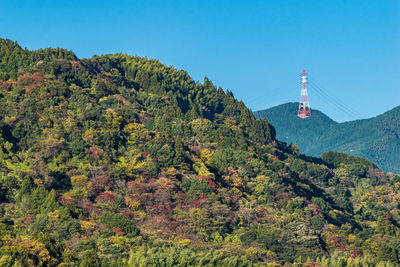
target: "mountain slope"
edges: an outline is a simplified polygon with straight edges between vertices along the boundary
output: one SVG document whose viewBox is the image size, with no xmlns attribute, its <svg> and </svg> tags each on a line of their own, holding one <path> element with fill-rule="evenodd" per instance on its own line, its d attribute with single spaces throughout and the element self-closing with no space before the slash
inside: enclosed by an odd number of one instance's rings
<svg viewBox="0 0 400 267">
<path fill-rule="evenodd" d="M 316 139 L 329 129 L 331 125 L 335 125 L 337 123 L 321 112 L 317 110 L 312 110 L 312 116 L 309 118 L 304 120 L 296 116 L 298 108 L 298 103 L 287 103 L 265 110 L 253 112 L 256 118 L 268 118 L 269 122 L 277 129 L 277 139 L 287 142 L 293 142 L 301 148 L 307 147 L 314 144 L 314 142 L 310 140 Z"/>
<path fill-rule="evenodd" d="M 296 113 L 297 103 L 289 103 L 283 105 L 277 106 L 267 110 L 254 112 L 256 118 L 267 118 L 274 125 L 277 130 L 277 138 L 283 141 L 296 143 L 300 148 L 303 153 L 314 156 L 318 156 L 327 151 L 335 151 L 342 152 L 367 158 L 375 163 L 384 170 L 400 173 L 400 159 L 398 156 L 400 152 L 400 107 L 397 107 L 383 114 L 373 118 L 342 123 L 336 123 L 317 110 L 312 110 L 312 117 L 304 120 L 297 118 Z"/>
<path fill-rule="evenodd" d="M 333 266 L 339 262 L 342 266 L 347 264 L 396 266 L 399 262 L 400 200 L 397 195 L 400 177 L 382 172 L 367 160 L 338 153 L 328 153 L 321 159 L 303 156 L 294 145 L 290 146 L 276 140 L 274 128 L 265 120 L 257 120 L 245 105 L 207 79 L 202 83 L 195 83 L 186 72 L 166 66 L 155 60 L 121 54 L 97 56 L 87 59 L 79 59 L 72 52 L 61 49 L 28 50 L 9 40 L 0 40 L 0 262 L 1 266 L 275 266 L 287 264 Z"/>
</svg>

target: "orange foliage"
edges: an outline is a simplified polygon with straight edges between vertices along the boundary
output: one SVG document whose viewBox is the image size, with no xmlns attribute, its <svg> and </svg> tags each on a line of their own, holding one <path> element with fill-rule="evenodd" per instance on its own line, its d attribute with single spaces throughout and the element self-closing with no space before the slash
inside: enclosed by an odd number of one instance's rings
<svg viewBox="0 0 400 267">
<path fill-rule="evenodd" d="M 26 73 L 18 77 L 18 78 L 17 82 L 19 86 L 24 87 L 27 93 L 31 93 L 35 91 L 38 88 L 44 85 L 44 81 L 45 79 L 44 75 L 38 72 L 34 72 L 36 73 Z"/>
</svg>

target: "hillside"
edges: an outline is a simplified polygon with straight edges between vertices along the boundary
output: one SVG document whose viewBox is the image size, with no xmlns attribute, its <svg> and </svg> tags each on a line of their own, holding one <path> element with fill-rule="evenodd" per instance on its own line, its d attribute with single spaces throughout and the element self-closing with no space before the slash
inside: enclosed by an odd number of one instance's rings
<svg viewBox="0 0 400 267">
<path fill-rule="evenodd" d="M 269 122 L 277 129 L 277 139 L 290 143 L 291 142 L 299 146 L 302 152 L 304 148 L 313 145 L 316 139 L 322 135 L 333 125 L 337 124 L 337 123 L 321 112 L 313 109 L 313 112 L 311 117 L 307 119 L 302 119 L 297 117 L 298 103 L 287 103 L 265 110 L 253 112 L 256 118 L 268 118 Z"/>
<path fill-rule="evenodd" d="M 400 159 L 398 156 L 400 152 L 400 107 L 397 107 L 383 114 L 373 118 L 353 121 L 342 123 L 336 123 L 318 110 L 312 110 L 312 117 L 305 120 L 299 119 L 296 115 L 297 103 L 287 103 L 289 104 L 280 105 L 266 110 L 254 112 L 255 118 L 267 118 L 275 127 L 277 131 L 277 139 L 290 143 L 292 142 L 298 145 L 302 153 L 313 156 L 320 156 L 327 151 L 335 151 L 342 152 L 366 158 L 373 162 L 379 167 L 386 171 L 400 173 Z"/>
<path fill-rule="evenodd" d="M 250 110 L 230 92 L 215 86 L 206 78 L 203 83 L 193 81 L 185 71 L 166 66 L 155 60 L 121 54 L 95 56 L 88 59 L 78 59 L 72 51 L 51 48 L 34 51 L 22 48 L 15 42 L 0 38 L 0 266 L 282 266 L 319 266 L 398 266 L 400 251 L 400 199 L 397 193 L 400 187 L 400 176 L 384 173 L 368 160 L 339 153 L 325 153 L 322 159 L 303 156 L 295 145 L 288 145 L 275 139 L 275 129 L 265 120 L 256 120 Z"/>
</svg>

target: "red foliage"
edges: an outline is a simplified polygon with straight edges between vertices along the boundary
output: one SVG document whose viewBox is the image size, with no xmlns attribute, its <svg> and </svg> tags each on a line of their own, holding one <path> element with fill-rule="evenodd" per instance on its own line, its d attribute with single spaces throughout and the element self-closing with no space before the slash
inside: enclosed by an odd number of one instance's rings
<svg viewBox="0 0 400 267">
<path fill-rule="evenodd" d="M 92 159 L 98 160 L 99 159 L 105 155 L 105 153 L 101 148 L 97 147 L 92 147 L 90 148 L 86 148 L 85 150 L 85 154 L 89 154 L 90 155 Z"/>
<path fill-rule="evenodd" d="M 41 116 L 37 113 L 34 113 L 33 116 L 37 121 L 40 117 Z"/>
<path fill-rule="evenodd" d="M 386 211 L 385 215 L 388 220 L 391 220 L 392 218 L 392 216 L 387 212 Z"/>
<path fill-rule="evenodd" d="M 27 215 L 22 218 L 22 222 L 27 225 L 31 224 L 32 219 L 36 216 L 33 216 L 35 215 L 29 214 Z"/>
<path fill-rule="evenodd" d="M 152 117 L 151 116 L 151 114 L 145 112 L 143 113 L 142 113 L 138 115 L 138 119 L 140 123 L 144 123 L 147 119 L 148 118 Z"/>
<path fill-rule="evenodd" d="M 94 206 L 92 202 L 87 199 L 84 199 L 79 203 L 81 208 L 82 208 L 84 212 L 91 214 L 94 214 L 99 215 L 100 213 L 100 209 L 98 207 Z"/>
<path fill-rule="evenodd" d="M 279 194 L 275 197 L 279 200 L 284 199 L 288 200 L 291 199 L 290 194 L 287 192 L 283 192 Z"/>
<path fill-rule="evenodd" d="M 121 228 L 114 228 L 111 230 L 117 234 L 124 234 L 124 233 Z"/>
<path fill-rule="evenodd" d="M 145 193 L 146 191 L 146 184 L 142 182 L 138 181 L 130 181 L 126 183 L 126 186 L 129 192 L 134 194 L 141 195 Z"/>
<path fill-rule="evenodd" d="M 217 184 L 213 181 L 211 180 L 212 179 L 208 180 L 208 185 L 211 187 L 218 189 L 219 188 Z"/>
<path fill-rule="evenodd" d="M 179 193 L 177 193 L 181 199 L 181 200 L 185 200 L 186 198 L 186 196 L 184 192 L 180 191 L 177 192 Z"/>
<path fill-rule="evenodd" d="M 134 213 L 130 210 L 121 210 L 120 213 L 126 217 L 126 218 L 131 219 L 133 217 Z"/>
<path fill-rule="evenodd" d="M 355 247 L 357 248 L 353 248 L 351 252 L 351 255 L 349 255 L 353 258 L 356 258 L 362 256 L 363 252 L 361 248 Z"/>
<path fill-rule="evenodd" d="M 94 176 L 91 178 L 92 186 L 92 190 L 95 195 L 104 190 L 108 190 L 112 187 L 114 182 L 113 181 L 109 176 L 104 173 L 103 175 L 98 175 Z"/>
<path fill-rule="evenodd" d="M 144 151 L 142 154 L 142 158 L 143 156 L 144 158 L 148 156 L 149 154 L 149 152 L 148 151 Z"/>
<path fill-rule="evenodd" d="M 323 216 L 321 208 L 317 205 L 313 203 L 309 204 L 308 206 L 311 210 L 312 211 L 314 216 L 317 216 L 321 218 L 324 218 L 324 216 Z"/>
<path fill-rule="evenodd" d="M 231 203 L 232 202 L 233 203 L 237 203 L 240 198 L 240 196 L 238 194 L 234 193 L 230 196 Z"/>
<path fill-rule="evenodd" d="M 9 90 L 11 87 L 11 83 L 5 82 L 1 80 L 0 81 L 0 88 L 2 89 Z"/>
<path fill-rule="evenodd" d="M 104 223 L 100 223 L 99 226 L 99 228 L 102 230 L 111 228 L 108 226 L 110 225 L 108 225 Z"/>
<path fill-rule="evenodd" d="M 79 67 L 83 67 L 82 66 L 78 61 L 75 61 L 71 60 L 70 62 L 72 70 L 73 69 L 74 69 Z"/>
<path fill-rule="evenodd" d="M 198 200 L 194 199 L 190 199 L 190 204 L 195 208 L 200 208 L 200 201 L 197 199 Z"/>
<path fill-rule="evenodd" d="M 68 248 L 70 250 L 75 250 L 79 245 L 82 240 L 82 239 L 77 236 L 74 236 L 72 237 L 68 240 L 65 242 L 66 248 Z"/>
<path fill-rule="evenodd" d="M 28 93 L 33 92 L 35 89 L 44 85 L 44 81 L 45 79 L 44 75 L 38 72 L 34 72 L 36 73 L 26 73 L 18 77 L 18 85 L 25 88 Z"/>
<path fill-rule="evenodd" d="M 342 235 L 328 235 L 326 243 L 328 248 L 331 248 L 344 251 L 347 245 L 347 237 Z"/>
<path fill-rule="evenodd" d="M 63 205 L 66 205 L 68 203 L 73 202 L 73 199 L 70 197 L 61 196 L 60 195 L 59 200 Z"/>
<path fill-rule="evenodd" d="M 207 181 L 211 179 L 211 177 L 210 176 L 200 175 L 202 176 L 199 176 L 196 178 Z"/>
<path fill-rule="evenodd" d="M 116 195 L 114 193 L 110 192 L 104 192 L 100 194 L 97 198 L 104 201 L 116 201 L 117 199 Z"/>
<path fill-rule="evenodd" d="M 106 190 L 110 190 L 114 183 L 114 182 L 101 167 L 93 167 L 90 171 L 89 175 L 91 183 L 92 183 L 92 192 L 90 192 L 94 195 L 98 195 L 101 192 Z"/>
<path fill-rule="evenodd" d="M 55 96 L 55 94 L 54 93 L 50 93 L 50 96 Z"/>
<path fill-rule="evenodd" d="M 173 212 L 173 208 L 172 210 L 171 206 L 167 205 L 164 205 L 161 210 L 161 214 L 166 215 L 172 214 Z M 173 219 L 169 216 L 166 216 L 170 219 Z"/>
<path fill-rule="evenodd" d="M 166 216 L 170 214 L 172 214 L 172 210 L 171 206 L 167 205 L 159 204 L 154 204 L 152 207 L 153 211 L 158 214 L 162 214 L 162 215 Z"/>
<path fill-rule="evenodd" d="M 198 199 L 199 201 L 208 200 L 209 199 L 208 196 L 207 196 L 203 194 L 201 195 L 200 195 Z"/>
</svg>

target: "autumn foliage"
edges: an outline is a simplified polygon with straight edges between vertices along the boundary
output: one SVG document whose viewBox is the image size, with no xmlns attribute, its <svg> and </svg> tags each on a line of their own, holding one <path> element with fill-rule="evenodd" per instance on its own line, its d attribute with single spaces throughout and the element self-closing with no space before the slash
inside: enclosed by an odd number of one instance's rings
<svg viewBox="0 0 400 267">
<path fill-rule="evenodd" d="M 161 266 L 280 266 L 389 266 L 399 265 L 400 176 L 383 172 L 367 161 L 331 152 L 325 160 L 304 156 L 294 146 L 275 140 L 275 129 L 265 120 L 256 120 L 249 109 L 230 92 L 215 86 L 206 77 L 203 83 L 193 81 L 186 72 L 166 66 L 155 60 L 121 54 L 98 56 L 79 60 L 71 51 L 60 49 L 23 50 L 14 42 L 0 38 L 0 266 Z"/>
</svg>

